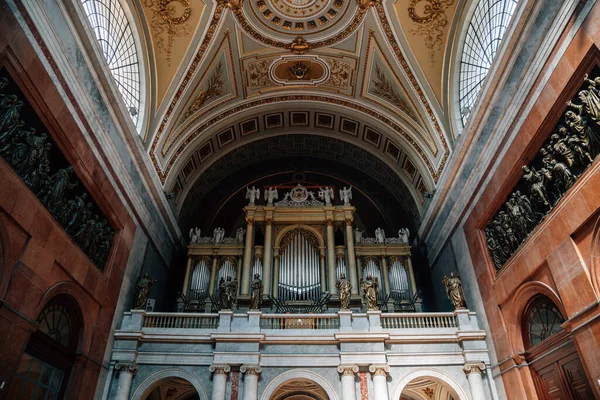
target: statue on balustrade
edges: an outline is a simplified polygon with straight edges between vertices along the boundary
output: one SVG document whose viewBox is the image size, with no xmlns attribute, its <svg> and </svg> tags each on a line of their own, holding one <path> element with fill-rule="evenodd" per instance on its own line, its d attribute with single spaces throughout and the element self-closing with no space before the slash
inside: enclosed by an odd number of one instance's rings
<svg viewBox="0 0 600 400">
<path fill-rule="evenodd" d="M 340 198 L 343 202 L 344 205 L 350 205 L 350 200 L 352 200 L 352 188 L 351 186 L 348 188 L 344 187 L 342 190 L 341 188 L 339 192 L 340 194 Z"/>
<path fill-rule="evenodd" d="M 251 292 L 250 309 L 260 309 L 261 307 L 263 291 L 263 286 L 262 281 L 258 273 L 254 275 L 254 279 L 251 285 Z"/>
<path fill-rule="evenodd" d="M 246 199 L 248 199 L 250 205 L 254 205 L 256 199 L 260 199 L 260 191 L 257 187 L 256 189 L 254 186 L 251 188 L 247 188 Z"/>
<path fill-rule="evenodd" d="M 382 228 L 378 228 L 375 230 L 375 234 L 376 242 L 379 243 L 384 243 L 385 241 L 385 232 Z"/>
<path fill-rule="evenodd" d="M 319 199 L 324 200 L 324 201 L 326 205 L 331 205 L 334 198 L 334 192 L 332 188 L 330 187 L 326 187 L 324 188 L 319 188 L 319 190 L 318 195 Z"/>
<path fill-rule="evenodd" d="M 366 279 L 361 278 L 361 287 L 364 294 L 368 310 L 375 310 L 375 311 L 379 310 L 377 303 L 377 298 L 379 286 L 378 278 L 374 278 L 369 274 Z"/>
<path fill-rule="evenodd" d="M 225 230 L 222 228 L 218 227 L 214 229 L 213 234 L 214 239 L 214 243 L 217 244 L 221 243 L 222 239 L 223 239 L 225 234 Z"/>
<path fill-rule="evenodd" d="M 233 306 L 237 299 L 237 295 L 238 283 L 237 279 L 232 280 L 231 276 L 228 276 L 225 281 L 222 277 L 219 284 L 219 295 L 222 309 L 226 309 L 231 310 Z"/>
<path fill-rule="evenodd" d="M 270 187 L 269 189 L 264 191 L 264 197 L 267 202 L 267 204 L 272 205 L 274 200 L 277 200 L 278 198 L 278 192 L 276 188 Z"/>
<path fill-rule="evenodd" d="M 133 309 L 144 309 L 152 289 L 155 284 L 156 284 L 157 280 L 156 278 L 150 276 L 147 271 L 142 277 L 138 278 L 135 288 L 136 288 L 134 300 L 134 305 Z"/>
<path fill-rule="evenodd" d="M 201 235 L 201 229 L 197 227 L 195 228 L 191 228 L 189 234 L 190 240 L 190 244 L 194 244 L 199 243 L 199 242 Z"/>
<path fill-rule="evenodd" d="M 243 243 L 244 241 L 245 229 L 242 227 L 241 227 L 237 229 L 236 234 L 236 239 L 237 243 Z"/>
<path fill-rule="evenodd" d="M 346 279 L 345 274 L 341 274 L 340 279 L 336 283 L 336 287 L 338 291 L 340 299 L 340 310 L 348 310 L 350 304 L 351 290 L 352 286 L 348 279 Z"/>
<path fill-rule="evenodd" d="M 355 228 L 354 233 L 354 243 L 356 244 L 360 244 L 362 240 L 363 232 L 361 231 L 357 228 Z"/>
<path fill-rule="evenodd" d="M 446 287 L 446 292 L 448 297 L 454 306 L 455 310 L 462 309 L 466 309 L 466 303 L 463 290 L 463 286 L 462 281 L 458 273 L 451 272 L 449 276 L 445 276 L 442 281 Z"/>
<path fill-rule="evenodd" d="M 409 244 L 409 229 L 407 228 L 401 228 L 398 233 L 399 241 L 401 243 L 405 244 Z"/>
</svg>

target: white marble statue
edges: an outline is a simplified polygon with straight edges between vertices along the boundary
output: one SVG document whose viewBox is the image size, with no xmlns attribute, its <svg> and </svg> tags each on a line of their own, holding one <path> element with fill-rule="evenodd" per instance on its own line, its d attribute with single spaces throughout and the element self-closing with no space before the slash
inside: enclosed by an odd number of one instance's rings
<svg viewBox="0 0 600 400">
<path fill-rule="evenodd" d="M 409 244 L 409 229 L 407 228 L 401 228 L 398 233 L 399 241 L 401 243 L 405 244 Z"/>
<path fill-rule="evenodd" d="M 355 228 L 354 233 L 354 242 L 357 244 L 361 243 L 363 234 L 364 233 L 357 228 Z"/>
<path fill-rule="evenodd" d="M 381 228 L 377 228 L 375 231 L 375 236 L 377 243 L 384 243 L 385 241 L 385 233 L 383 229 Z"/>
<path fill-rule="evenodd" d="M 245 230 L 243 227 L 240 227 L 236 232 L 236 239 L 237 243 L 242 243 L 244 242 L 244 238 Z"/>
<path fill-rule="evenodd" d="M 248 199 L 250 205 L 254 205 L 256 199 L 260 199 L 260 191 L 257 187 L 256 189 L 254 186 L 251 188 L 247 188 L 246 200 L 247 199 Z"/>
<path fill-rule="evenodd" d="M 214 243 L 217 244 L 221 243 L 222 240 L 225 234 L 225 230 L 222 228 L 218 227 L 216 228 L 215 228 L 213 233 L 214 239 Z"/>
<path fill-rule="evenodd" d="M 189 234 L 190 240 L 190 244 L 193 244 L 198 243 L 201 236 L 201 232 L 200 228 L 196 227 L 197 228 L 191 228 Z"/>
<path fill-rule="evenodd" d="M 277 200 L 278 198 L 278 190 L 272 187 L 264 191 L 264 197 L 269 205 L 272 205 L 274 200 Z"/>
<path fill-rule="evenodd" d="M 327 187 L 323 188 L 319 188 L 318 195 L 319 199 L 324 200 L 326 205 L 331 205 L 331 203 L 334 198 L 334 192 L 332 188 L 330 187 Z"/>
<path fill-rule="evenodd" d="M 340 199 L 343 201 L 344 205 L 350 205 L 350 200 L 352 200 L 352 188 L 351 186 L 348 188 L 344 187 L 343 189 L 340 189 Z"/>
</svg>

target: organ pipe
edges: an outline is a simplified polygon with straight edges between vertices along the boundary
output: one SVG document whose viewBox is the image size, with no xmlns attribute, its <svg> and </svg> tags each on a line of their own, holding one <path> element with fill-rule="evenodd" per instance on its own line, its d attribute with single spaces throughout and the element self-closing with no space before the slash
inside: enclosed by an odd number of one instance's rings
<svg viewBox="0 0 600 400">
<path fill-rule="evenodd" d="M 201 300 L 205 298 L 208 292 L 209 283 L 210 277 L 210 269 L 208 260 L 205 258 L 200 258 L 198 262 L 195 266 L 192 273 L 189 294 L 189 300 Z"/>
<path fill-rule="evenodd" d="M 385 300 L 386 295 L 385 291 L 384 284 L 378 261 L 372 257 L 367 257 L 363 262 L 363 273 L 362 278 L 365 279 L 370 274 L 373 278 L 377 278 L 379 283 L 378 300 L 382 301 Z"/>
<path fill-rule="evenodd" d="M 280 252 L 279 265 L 278 296 L 282 301 L 309 301 L 317 299 L 320 295 L 321 286 L 320 271 L 320 258 L 318 248 L 313 245 L 308 237 L 306 236 L 310 234 L 300 229 L 289 233 L 292 237 L 286 238 L 285 243 Z"/>
<path fill-rule="evenodd" d="M 394 257 L 391 261 L 390 273 L 389 278 L 390 279 L 391 295 L 393 298 L 407 300 L 411 297 L 409 293 L 410 289 L 409 278 L 406 265 L 397 257 Z"/>
</svg>

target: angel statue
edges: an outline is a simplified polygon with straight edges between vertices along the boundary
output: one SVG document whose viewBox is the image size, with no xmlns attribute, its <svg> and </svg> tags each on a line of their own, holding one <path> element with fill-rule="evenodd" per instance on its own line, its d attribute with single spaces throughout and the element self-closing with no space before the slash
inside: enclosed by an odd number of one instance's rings
<svg viewBox="0 0 600 400">
<path fill-rule="evenodd" d="M 324 188 L 319 188 L 319 192 L 318 193 L 319 199 L 324 200 L 326 205 L 331 205 L 331 203 L 334 198 L 334 192 L 332 188 L 330 187 L 326 187 Z"/>
<path fill-rule="evenodd" d="M 364 294 L 367 305 L 368 311 L 375 311 L 379 310 L 377 303 L 377 298 L 379 283 L 377 278 L 374 278 L 369 274 L 366 279 L 361 278 L 361 287 Z"/>
<path fill-rule="evenodd" d="M 237 243 L 243 243 L 244 241 L 245 229 L 242 227 L 240 227 L 236 232 L 236 239 Z"/>
<path fill-rule="evenodd" d="M 341 274 L 340 279 L 336 283 L 336 287 L 338 291 L 340 300 L 340 310 L 349 310 L 351 291 L 352 286 L 348 279 L 346 279 L 345 274 Z"/>
<path fill-rule="evenodd" d="M 221 243 L 222 239 L 223 239 L 225 234 L 225 230 L 222 228 L 218 227 L 214 229 L 213 234 L 214 239 L 214 243 L 217 244 Z"/>
<path fill-rule="evenodd" d="M 190 244 L 194 244 L 199 242 L 201 236 L 201 232 L 200 228 L 196 227 L 197 228 L 191 228 L 189 234 L 190 240 Z"/>
<path fill-rule="evenodd" d="M 409 244 L 409 229 L 407 228 L 401 228 L 398 233 L 398 235 L 400 243 Z"/>
<path fill-rule="evenodd" d="M 264 197 L 267 201 L 267 205 L 268 204 L 272 205 L 274 200 L 277 200 L 278 198 L 278 192 L 276 188 L 270 187 L 269 189 L 264 191 Z"/>
<path fill-rule="evenodd" d="M 357 244 L 361 243 L 363 234 L 364 233 L 357 228 L 355 228 L 354 233 L 354 242 Z"/>
<path fill-rule="evenodd" d="M 385 232 L 382 228 L 378 228 L 375 230 L 375 234 L 376 242 L 379 243 L 384 243 L 385 241 Z"/>
<path fill-rule="evenodd" d="M 451 301 L 455 309 L 466 309 L 466 304 L 463 290 L 463 286 L 462 281 L 458 273 L 451 272 L 449 276 L 445 276 L 442 281 L 446 287 L 446 292 L 448 297 Z"/>
<path fill-rule="evenodd" d="M 260 190 L 254 187 L 254 186 L 251 188 L 247 188 L 246 200 L 247 199 L 248 199 L 250 205 L 254 205 L 256 199 L 260 199 Z"/>
<path fill-rule="evenodd" d="M 340 199 L 343 201 L 344 205 L 350 205 L 350 200 L 352 200 L 352 188 L 351 186 L 348 188 L 344 187 L 343 189 L 340 189 Z"/>
</svg>

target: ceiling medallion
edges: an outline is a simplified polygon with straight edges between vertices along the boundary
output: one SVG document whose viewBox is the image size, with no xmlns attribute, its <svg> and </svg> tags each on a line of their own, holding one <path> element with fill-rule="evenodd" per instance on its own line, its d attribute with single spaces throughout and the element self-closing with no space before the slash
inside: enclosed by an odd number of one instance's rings
<svg viewBox="0 0 600 400">
<path fill-rule="evenodd" d="M 293 53 L 301 55 L 302 54 L 306 53 L 312 47 L 310 43 L 306 42 L 303 38 L 299 36 L 291 42 L 290 48 Z"/>
<path fill-rule="evenodd" d="M 310 68 L 309 68 L 302 62 L 297 62 L 296 64 L 289 68 L 291 78 L 297 80 L 310 79 Z"/>
</svg>

